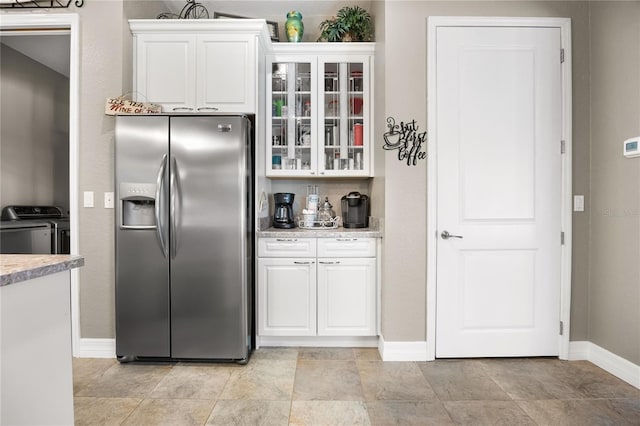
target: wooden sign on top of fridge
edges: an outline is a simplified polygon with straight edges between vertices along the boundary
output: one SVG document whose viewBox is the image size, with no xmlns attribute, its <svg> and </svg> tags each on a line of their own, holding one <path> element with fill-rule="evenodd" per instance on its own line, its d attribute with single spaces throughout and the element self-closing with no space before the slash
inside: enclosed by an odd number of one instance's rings
<svg viewBox="0 0 640 426">
<path fill-rule="evenodd" d="M 123 96 L 113 98 L 107 98 L 105 108 L 105 115 L 115 115 L 119 113 L 126 114 L 152 114 L 161 113 L 162 111 L 161 105 L 145 102 L 138 102 L 127 99 Z"/>
</svg>

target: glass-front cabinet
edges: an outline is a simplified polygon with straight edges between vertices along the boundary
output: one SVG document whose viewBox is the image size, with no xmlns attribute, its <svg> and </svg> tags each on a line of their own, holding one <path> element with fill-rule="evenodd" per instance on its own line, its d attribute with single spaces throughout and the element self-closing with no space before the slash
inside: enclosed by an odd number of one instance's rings
<svg viewBox="0 0 640 426">
<path fill-rule="evenodd" d="M 317 115 L 315 111 L 317 103 L 317 81 L 316 74 L 317 62 L 314 58 L 291 60 L 285 59 L 270 62 L 271 74 L 267 85 L 268 93 L 270 116 L 267 139 L 270 143 L 270 149 L 267 154 L 268 160 L 267 169 L 275 176 L 303 175 L 308 176 L 313 175 L 317 167 L 317 162 L 315 148 L 315 136 L 312 131 L 317 127 Z"/>
<path fill-rule="evenodd" d="M 319 170 L 326 175 L 369 175 L 369 136 L 365 129 L 369 129 L 369 116 L 366 112 L 369 108 L 369 91 L 364 89 L 369 87 L 368 62 L 366 57 L 359 60 L 351 58 L 344 60 L 327 58 L 320 61 L 319 66 L 322 77 L 321 99 L 318 106 L 322 136 L 319 144 L 321 147 L 319 155 L 320 159 Z"/>
<path fill-rule="evenodd" d="M 276 177 L 371 177 L 371 83 L 370 79 L 371 55 L 322 54 L 274 55 L 269 57 L 267 63 L 267 97 L 269 116 L 267 130 L 267 176 Z"/>
</svg>

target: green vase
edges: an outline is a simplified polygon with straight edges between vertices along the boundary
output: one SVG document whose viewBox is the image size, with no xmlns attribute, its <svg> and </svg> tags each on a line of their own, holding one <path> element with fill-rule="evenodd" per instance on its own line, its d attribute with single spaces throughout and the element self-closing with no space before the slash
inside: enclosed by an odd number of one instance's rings
<svg viewBox="0 0 640 426">
<path fill-rule="evenodd" d="M 285 25 L 286 34 L 288 42 L 301 42 L 303 37 L 304 30 L 304 26 L 302 20 L 302 13 L 295 11 L 291 11 L 286 15 L 287 19 Z"/>
</svg>

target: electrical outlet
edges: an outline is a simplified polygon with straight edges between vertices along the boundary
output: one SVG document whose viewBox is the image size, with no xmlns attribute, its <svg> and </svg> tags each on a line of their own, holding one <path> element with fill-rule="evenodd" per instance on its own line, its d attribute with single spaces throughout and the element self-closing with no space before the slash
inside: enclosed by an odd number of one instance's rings
<svg viewBox="0 0 640 426">
<path fill-rule="evenodd" d="M 94 207 L 94 192 L 92 191 L 85 191 L 84 194 L 84 207 L 86 208 L 90 208 Z"/>
<path fill-rule="evenodd" d="M 115 208 L 114 207 L 114 193 L 112 192 L 105 192 L 104 195 L 104 208 L 111 209 Z"/>
<path fill-rule="evenodd" d="M 584 204 L 584 195 L 574 195 L 574 211 L 577 212 L 584 212 L 585 205 Z"/>
</svg>

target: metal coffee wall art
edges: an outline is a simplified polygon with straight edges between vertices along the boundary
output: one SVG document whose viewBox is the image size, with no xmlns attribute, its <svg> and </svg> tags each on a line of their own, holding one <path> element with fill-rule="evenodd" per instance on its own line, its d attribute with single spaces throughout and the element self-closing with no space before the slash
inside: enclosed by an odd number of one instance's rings
<svg viewBox="0 0 640 426">
<path fill-rule="evenodd" d="M 426 131 L 420 132 L 415 119 L 410 121 L 405 122 L 401 121 L 400 124 L 396 124 L 396 120 L 392 116 L 386 119 L 388 131 L 383 134 L 384 141 L 383 149 L 388 150 L 398 150 L 398 161 L 406 161 L 407 166 L 417 165 L 418 160 L 424 160 L 428 154 L 422 150 L 424 145 L 426 148 L 427 135 Z"/>
</svg>

